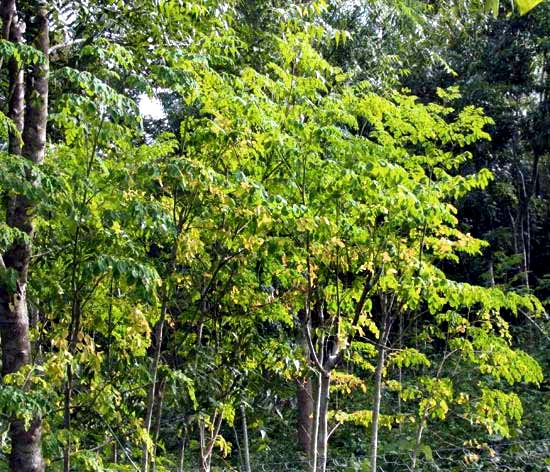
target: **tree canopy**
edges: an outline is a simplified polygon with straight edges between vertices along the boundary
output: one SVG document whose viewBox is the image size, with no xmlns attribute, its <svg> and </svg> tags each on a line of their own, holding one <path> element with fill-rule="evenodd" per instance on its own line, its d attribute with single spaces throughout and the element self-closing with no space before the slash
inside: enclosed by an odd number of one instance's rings
<svg viewBox="0 0 550 472">
<path fill-rule="evenodd" d="M 2 350 L 0 394 L 0 472 L 153 471 L 402 470 L 546 470 L 550 461 L 548 376 L 550 219 L 548 154 L 550 13 L 549 2 L 426 2 L 326 0 L 287 2 L 261 0 L 113 1 L 1 0 L 0 61 L 0 343 Z"/>
</svg>

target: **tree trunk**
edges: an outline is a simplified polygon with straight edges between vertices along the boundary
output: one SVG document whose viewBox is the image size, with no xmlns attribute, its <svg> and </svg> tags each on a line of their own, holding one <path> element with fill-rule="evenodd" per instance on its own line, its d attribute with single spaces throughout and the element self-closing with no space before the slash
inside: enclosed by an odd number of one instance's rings
<svg viewBox="0 0 550 472">
<path fill-rule="evenodd" d="M 375 373 L 374 390 L 374 398 L 372 414 L 372 425 L 371 448 L 371 471 L 376 472 L 377 468 L 377 458 L 378 440 L 379 420 L 381 400 L 382 382 L 382 376 L 385 359 L 385 346 L 379 345 L 377 365 Z"/>
<path fill-rule="evenodd" d="M 187 438 L 187 428 L 188 427 L 184 426 L 183 434 L 182 436 L 179 454 L 179 463 L 178 472 L 184 472 L 185 454 L 185 445 Z"/>
<path fill-rule="evenodd" d="M 418 453 L 419 453 L 422 440 L 422 436 L 426 423 L 427 413 L 421 419 L 417 431 L 414 448 L 412 452 L 411 467 L 412 471 L 415 472 L 417 469 L 417 465 Z"/>
<path fill-rule="evenodd" d="M 168 310 L 168 305 L 170 297 L 167 287 L 168 279 L 173 273 L 175 268 L 178 249 L 178 240 L 182 227 L 183 223 L 180 219 L 177 223 L 178 231 L 178 235 L 174 241 L 167 273 L 167 277 L 163 282 L 162 303 L 160 313 L 160 317 L 155 326 L 154 333 L 155 333 L 154 352 L 150 370 L 151 383 L 148 392 L 144 425 L 147 436 L 151 432 L 153 412 L 155 401 L 155 393 L 162 351 L 162 346 L 164 338 L 164 332 Z M 142 448 L 142 459 L 141 464 L 142 472 L 149 472 L 150 459 L 147 444 L 144 444 Z"/>
<path fill-rule="evenodd" d="M 311 447 L 311 438 L 313 418 L 313 401 L 311 381 L 307 379 L 302 380 L 297 380 L 297 398 L 298 420 L 297 429 L 298 443 L 302 452 L 309 454 Z"/>
<path fill-rule="evenodd" d="M 318 420 L 317 449 L 317 468 L 315 472 L 325 472 L 328 458 L 328 411 L 331 375 L 330 377 L 330 371 L 320 375 L 319 380 L 320 382 L 318 400 L 319 398 L 319 405 L 317 409 L 319 415 Z"/>
<path fill-rule="evenodd" d="M 23 421 L 17 420 L 11 422 L 10 431 L 10 435 L 12 443 L 12 449 L 9 462 L 10 470 L 14 472 L 40 472 L 44 471 L 44 462 L 42 457 L 41 444 L 41 418 L 36 418 L 31 424 L 28 430 L 25 429 Z"/>
<path fill-rule="evenodd" d="M 199 419 L 200 449 L 200 472 L 210 472 L 212 455 L 214 444 L 220 430 L 223 419 L 223 414 L 220 412 L 215 412 L 212 419 L 212 428 L 207 438 L 207 432 L 206 423 L 203 418 Z"/>
<path fill-rule="evenodd" d="M 372 415 L 371 453 L 371 472 L 377 472 L 378 439 L 380 411 L 382 391 L 382 380 L 388 341 L 393 320 L 388 313 L 392 308 L 388 308 L 385 296 L 381 296 L 382 314 L 382 329 L 379 337 L 377 365 L 375 373 L 374 386 L 374 397 Z M 394 304 L 391 302 L 390 306 Z"/>
<path fill-rule="evenodd" d="M 27 308 L 27 282 L 33 232 L 33 216 L 35 204 L 25 195 L 15 195 L 8 204 L 6 219 L 7 225 L 27 235 L 16 239 L 0 260 L 0 267 L 5 271 L 11 272 L 15 279 L 13 284 L 6 283 L 0 286 L 0 335 L 2 342 L 2 375 L 16 372 L 30 361 L 29 322 Z M 29 13 L 35 17 L 30 33 L 34 36 L 34 46 L 44 54 L 46 60 L 32 65 L 29 72 L 26 92 L 23 72 L 14 61 L 10 61 L 9 73 L 11 96 L 9 100 L 9 115 L 22 136 L 23 146 L 20 137 L 13 133 L 10 136 L 9 151 L 14 154 L 21 154 L 35 165 L 39 165 L 43 162 L 45 150 L 48 98 L 48 72 L 49 34 L 46 5 L 42 2 L 29 2 Z M 44 468 L 41 447 L 41 419 L 37 413 L 27 431 L 22 421 L 12 418 L 10 426 L 11 449 L 9 465 L 12 472 L 42 472 Z M 3 21 L 3 38 L 21 44 L 23 27 L 17 15 L 16 6 L 14 0 L 3 0 L 0 8 Z M 24 177 L 35 185 L 39 185 L 28 171 Z M 25 108 L 25 94 L 27 99 Z"/>
<path fill-rule="evenodd" d="M 322 374 L 318 373 L 312 384 L 313 408 L 313 415 L 311 431 L 310 448 L 309 460 L 310 464 L 310 472 L 316 472 L 318 467 L 318 451 L 319 425 L 321 414 L 320 410 L 321 402 L 321 391 L 320 387 L 322 383 L 320 379 Z"/>
<path fill-rule="evenodd" d="M 153 413 L 155 402 L 155 393 L 157 385 L 157 379 L 162 349 L 163 334 L 166 312 L 166 299 L 161 310 L 161 317 L 155 326 L 156 338 L 155 350 L 150 372 L 151 378 L 151 383 L 148 394 L 145 422 L 144 426 L 148 436 L 151 430 Z M 144 443 L 142 450 L 142 472 L 148 472 L 150 461 L 148 445 Z"/>
<path fill-rule="evenodd" d="M 246 413 L 245 406 L 241 404 L 242 425 L 243 431 L 243 444 L 244 462 L 245 472 L 251 472 L 250 453 L 249 448 L 249 444 L 248 431 Z"/>
<path fill-rule="evenodd" d="M 156 454 L 158 442 L 160 434 L 162 415 L 165 385 L 166 385 L 166 379 L 164 378 L 158 382 L 157 394 L 156 395 L 157 399 L 156 403 L 157 403 L 155 423 L 154 432 L 153 449 L 151 459 L 151 471 L 154 472 L 156 471 Z"/>
</svg>

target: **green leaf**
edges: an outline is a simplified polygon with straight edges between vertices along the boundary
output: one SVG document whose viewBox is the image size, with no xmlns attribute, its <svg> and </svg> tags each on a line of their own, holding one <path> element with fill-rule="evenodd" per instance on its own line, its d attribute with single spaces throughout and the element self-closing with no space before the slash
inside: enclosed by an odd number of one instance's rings
<svg viewBox="0 0 550 472">
<path fill-rule="evenodd" d="M 521 15 L 524 15 L 530 11 L 543 1 L 541 0 L 514 0 L 516 6 L 517 6 L 518 10 Z"/>
<path fill-rule="evenodd" d="M 427 461 L 433 461 L 433 453 L 431 447 L 427 445 L 423 445 L 422 444 L 421 449 Z"/>
</svg>

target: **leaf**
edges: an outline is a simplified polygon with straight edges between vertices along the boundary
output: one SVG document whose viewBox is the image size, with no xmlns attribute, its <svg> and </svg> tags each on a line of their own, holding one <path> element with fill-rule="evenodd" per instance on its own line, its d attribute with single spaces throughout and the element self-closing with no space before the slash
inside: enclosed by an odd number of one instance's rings
<svg viewBox="0 0 550 472">
<path fill-rule="evenodd" d="M 525 15 L 543 1 L 541 0 L 514 0 L 516 6 L 517 6 L 518 10 L 521 15 Z"/>
<path fill-rule="evenodd" d="M 421 449 L 427 461 L 433 461 L 433 453 L 431 447 L 427 445 L 422 445 Z"/>
<path fill-rule="evenodd" d="M 498 17 L 499 7 L 499 0 L 486 0 L 485 5 L 485 11 L 489 13 L 493 13 L 491 14 L 496 18 Z"/>
</svg>

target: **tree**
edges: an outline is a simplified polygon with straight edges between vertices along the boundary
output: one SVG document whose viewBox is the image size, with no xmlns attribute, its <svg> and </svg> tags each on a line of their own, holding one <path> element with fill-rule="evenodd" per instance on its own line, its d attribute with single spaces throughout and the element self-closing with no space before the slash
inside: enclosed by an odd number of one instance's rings
<svg viewBox="0 0 550 472">
<path fill-rule="evenodd" d="M 0 289 L 0 333 L 2 344 L 2 377 L 13 374 L 30 364 L 31 356 L 27 291 L 28 273 L 34 233 L 33 216 L 38 185 L 37 168 L 43 163 L 46 146 L 46 130 L 48 115 L 48 77 L 49 33 L 47 15 L 47 4 L 43 2 L 30 2 L 20 11 L 15 1 L 7 0 L 0 5 L 2 15 L 4 48 L 9 70 L 9 112 L 3 119 L 10 130 L 8 152 L 4 151 L 3 159 L 25 171 L 17 176 L 19 180 L 3 182 L 6 201 L 6 226 L 10 240 L 0 258 L 0 269 L 2 273 L 2 283 Z M 12 421 L 10 427 L 12 446 L 10 457 L 10 467 L 14 470 L 33 472 L 44 470 L 41 448 L 41 417 L 36 413 L 24 419 L 17 417 L 11 408 Z M 13 188 L 22 190 L 13 192 Z"/>
<path fill-rule="evenodd" d="M 422 88 L 409 79 L 420 99 L 396 89 L 401 74 L 393 65 L 425 63 L 403 48 L 414 16 L 440 15 L 423 37 L 424 50 L 434 49 L 449 64 L 439 9 L 394 10 L 392 5 L 372 5 L 388 15 L 375 24 L 352 8 L 338 13 L 323 1 L 281 5 L 277 2 L 87 2 L 53 3 L 50 8 L 48 158 L 39 168 L 25 146 L 32 138 L 22 125 L 22 148 L 17 152 L 19 116 L 5 99 L 16 90 L 21 69 L 30 79 L 46 62 L 29 44 L 38 30 L 33 9 L 24 5 L 27 31 L 20 42 L 5 39 L 1 49 L 9 69 L 20 59 L 28 66 L 12 70 L 12 89 L 4 88 L 5 124 L 1 186 L 9 200 L 26 205 L 25 221 L 34 223 L 36 236 L 8 222 L 1 234 L 7 256 L 19 245 L 27 249 L 26 303 L 35 327 L 29 331 L 36 360 L 4 376 L 0 400 L 3 422 L 44 430 L 44 463 L 53 470 L 139 470 L 148 472 L 190 468 L 207 472 L 218 466 L 256 469 L 255 462 L 302 457 L 290 440 L 271 441 L 272 434 L 289 438 L 297 415 L 310 471 L 325 471 L 346 434 L 358 425 L 370 429 L 370 459 L 361 465 L 376 470 L 380 456 L 410 436 L 413 469 L 441 443 L 434 437 L 458 430 L 484 441 L 489 434 L 510 435 L 521 415 L 520 384 L 541 382 L 540 368 L 530 356 L 515 347 L 510 331 L 515 313 L 541 314 L 541 304 L 527 292 L 510 293 L 498 286 L 481 287 L 463 275 L 461 261 L 472 260 L 487 249 L 456 216 L 468 193 L 486 188 L 491 178 L 478 159 L 492 121 L 453 89 Z M 137 103 L 143 93 L 160 97 L 165 117 L 142 124 Z M 395 29 L 369 64 L 352 72 L 367 57 L 356 50 L 389 25 Z M 4 257 L 4 299 L 23 281 L 10 257 Z M 367 440 L 359 432 L 341 451 L 347 458 Z M 0 448 L 16 456 L 21 444 L 15 434 Z M 358 30 L 356 39 L 340 29 L 350 25 Z M 42 102 L 27 97 L 27 110 L 34 108 Z M 15 339 L 1 332 L 3 347 Z M 37 435 L 31 450 L 41 451 Z M 297 404 L 295 385 L 302 384 Z M 8 69 L 0 77 L 8 84 Z"/>
</svg>

